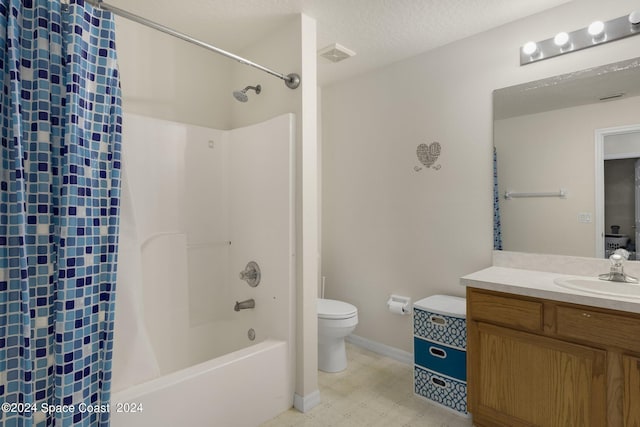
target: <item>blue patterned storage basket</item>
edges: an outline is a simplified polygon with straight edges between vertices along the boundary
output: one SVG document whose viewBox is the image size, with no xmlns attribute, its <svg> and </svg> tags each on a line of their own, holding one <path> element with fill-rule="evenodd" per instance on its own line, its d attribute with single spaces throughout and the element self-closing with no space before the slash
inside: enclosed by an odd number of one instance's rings
<svg viewBox="0 0 640 427">
<path fill-rule="evenodd" d="M 414 331 L 414 390 L 415 394 L 454 411 L 460 415 L 469 416 L 467 410 L 466 361 L 466 298 L 442 295 L 435 295 L 416 302 L 413 307 Z"/>
<path fill-rule="evenodd" d="M 416 365 L 414 369 L 414 388 L 415 394 L 420 396 L 454 411 L 460 415 L 469 416 L 467 409 L 467 387 L 465 382 L 444 376 Z"/>
<path fill-rule="evenodd" d="M 422 299 L 414 304 L 414 335 L 428 340 L 440 343 L 462 350 L 466 350 L 466 299 L 458 297 L 442 295 L 436 295 Z"/>
<path fill-rule="evenodd" d="M 462 381 L 466 381 L 466 351 L 460 350 L 416 337 L 414 337 L 414 355 L 415 364 L 458 380 Z"/>
</svg>

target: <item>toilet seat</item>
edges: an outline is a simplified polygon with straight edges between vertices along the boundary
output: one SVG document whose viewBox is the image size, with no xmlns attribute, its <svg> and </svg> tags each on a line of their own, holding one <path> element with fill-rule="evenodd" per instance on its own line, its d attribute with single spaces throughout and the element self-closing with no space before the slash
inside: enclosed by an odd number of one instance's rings
<svg viewBox="0 0 640 427">
<path fill-rule="evenodd" d="M 357 316 L 357 308 L 354 306 L 346 302 L 328 299 L 317 299 L 317 306 L 318 318 L 331 320 L 348 319 Z"/>
</svg>

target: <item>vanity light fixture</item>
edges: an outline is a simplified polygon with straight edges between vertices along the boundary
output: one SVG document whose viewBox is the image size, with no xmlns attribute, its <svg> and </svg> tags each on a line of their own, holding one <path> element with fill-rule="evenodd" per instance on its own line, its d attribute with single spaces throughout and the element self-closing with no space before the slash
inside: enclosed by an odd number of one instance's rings
<svg viewBox="0 0 640 427">
<path fill-rule="evenodd" d="M 595 21 L 591 23 L 587 29 L 588 33 L 595 38 L 601 36 L 605 34 L 604 32 L 605 26 L 603 22 L 601 21 Z"/>
<path fill-rule="evenodd" d="M 526 43 L 523 47 L 523 52 L 527 55 L 533 55 L 538 51 L 538 47 L 536 43 L 532 41 Z"/>
<path fill-rule="evenodd" d="M 559 47 L 562 48 L 566 47 L 569 43 L 570 39 L 569 34 L 565 32 L 559 32 L 554 38 L 554 44 Z"/>
<path fill-rule="evenodd" d="M 591 23 L 588 27 L 570 32 L 560 32 L 555 37 L 537 42 L 529 41 L 520 48 L 520 65 L 524 65 L 572 52 L 628 37 L 640 34 L 640 10 L 636 10 L 627 15 L 604 22 L 598 20 Z"/>
</svg>

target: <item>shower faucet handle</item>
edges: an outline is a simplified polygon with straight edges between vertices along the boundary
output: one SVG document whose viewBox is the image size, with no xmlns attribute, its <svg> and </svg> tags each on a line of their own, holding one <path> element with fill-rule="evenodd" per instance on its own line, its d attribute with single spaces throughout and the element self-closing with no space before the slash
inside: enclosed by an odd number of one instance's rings
<svg viewBox="0 0 640 427">
<path fill-rule="evenodd" d="M 239 273 L 239 278 L 245 281 L 252 287 L 256 287 L 260 283 L 261 275 L 260 269 L 257 263 L 251 260 L 246 266 L 244 270 Z"/>
<path fill-rule="evenodd" d="M 257 277 L 257 273 L 255 270 L 247 269 L 245 270 L 240 272 L 239 277 L 243 280 L 253 280 Z"/>
</svg>

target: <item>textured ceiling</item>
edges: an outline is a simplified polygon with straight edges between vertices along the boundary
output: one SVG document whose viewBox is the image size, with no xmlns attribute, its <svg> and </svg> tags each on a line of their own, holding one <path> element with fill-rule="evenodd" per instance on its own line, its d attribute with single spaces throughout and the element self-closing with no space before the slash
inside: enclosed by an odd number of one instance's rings
<svg viewBox="0 0 640 427">
<path fill-rule="evenodd" d="M 258 40 L 298 13 L 304 13 L 316 19 L 318 49 L 337 42 L 356 52 L 356 56 L 339 63 L 333 63 L 318 57 L 318 78 L 321 86 L 410 57 L 429 50 L 570 1 L 566 0 L 180 0 L 105 0 L 105 2 L 137 14 L 232 52 L 236 52 Z"/>
</svg>

